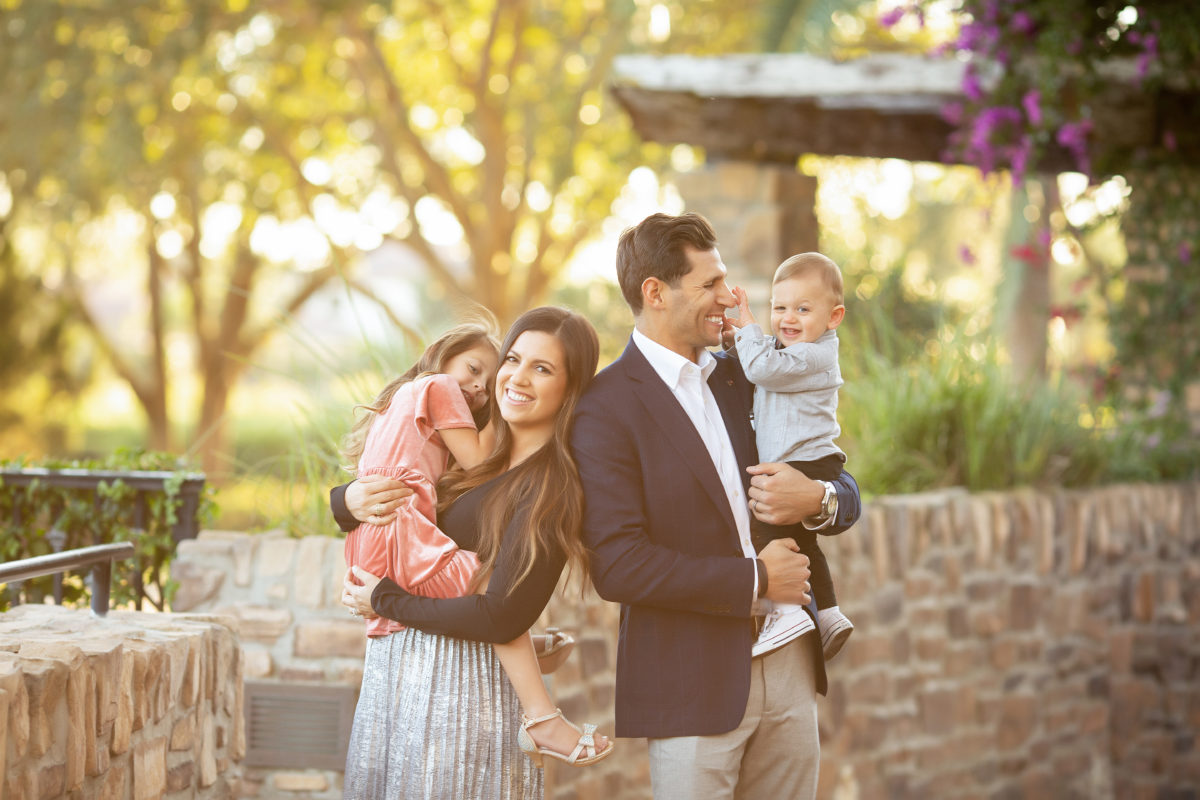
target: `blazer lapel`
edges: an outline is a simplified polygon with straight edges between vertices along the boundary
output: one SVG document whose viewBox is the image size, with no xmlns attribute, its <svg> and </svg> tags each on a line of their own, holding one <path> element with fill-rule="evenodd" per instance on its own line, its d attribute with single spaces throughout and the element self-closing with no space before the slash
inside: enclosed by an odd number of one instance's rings
<svg viewBox="0 0 1200 800">
<path fill-rule="evenodd" d="M 644 406 L 648 415 L 658 426 L 677 453 L 682 463 L 690 469 L 725 518 L 731 531 L 737 529 L 723 486 L 711 457 L 700 435 L 674 395 L 655 371 L 631 339 L 620 360 L 637 396 Z"/>
</svg>

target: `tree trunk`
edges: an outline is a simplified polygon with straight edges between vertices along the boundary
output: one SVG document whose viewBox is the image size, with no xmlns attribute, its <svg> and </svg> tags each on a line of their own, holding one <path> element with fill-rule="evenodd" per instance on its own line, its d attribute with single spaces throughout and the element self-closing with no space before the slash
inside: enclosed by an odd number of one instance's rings
<svg viewBox="0 0 1200 800">
<path fill-rule="evenodd" d="M 148 274 L 147 287 L 150 304 L 150 319 L 149 324 L 152 346 L 145 410 L 148 422 L 148 445 L 150 450 L 165 452 L 172 450 L 170 425 L 166 401 L 168 377 L 166 371 L 165 346 L 165 334 L 162 303 L 162 272 L 165 266 L 161 257 L 157 251 L 154 239 L 150 237 L 148 248 Z"/>
<path fill-rule="evenodd" d="M 1058 198 L 1056 178 L 1042 175 L 1039 184 L 1013 187 L 1009 227 L 1003 259 L 1004 275 L 998 299 L 996 322 L 998 332 L 1007 343 L 1015 376 L 1039 380 L 1046 377 L 1048 339 L 1047 335 L 1048 315 L 1050 307 L 1050 276 L 1051 262 L 1048 240 L 1038 232 L 1049 230 L 1048 217 Z M 1031 205 L 1039 210 L 1038 216 L 1032 224 L 1025 218 L 1025 208 Z"/>
<path fill-rule="evenodd" d="M 233 454 L 229 451 L 230 441 L 227 413 L 230 390 L 236 380 L 225 359 L 225 353 L 215 352 L 208 355 L 202 366 L 203 394 L 199 416 L 192 446 L 197 447 L 203 469 L 209 482 L 220 485 L 232 474 Z"/>
</svg>

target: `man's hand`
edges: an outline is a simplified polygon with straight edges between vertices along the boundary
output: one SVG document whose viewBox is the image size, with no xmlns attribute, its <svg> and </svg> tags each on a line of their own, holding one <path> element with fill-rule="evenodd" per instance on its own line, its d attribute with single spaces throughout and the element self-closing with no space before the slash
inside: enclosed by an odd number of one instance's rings
<svg viewBox="0 0 1200 800">
<path fill-rule="evenodd" d="M 753 476 L 748 494 L 750 498 L 750 509 L 758 519 L 769 524 L 782 525 L 794 524 L 820 513 L 824 489 L 821 485 L 786 463 L 765 463 L 748 467 L 747 471 Z"/>
<path fill-rule="evenodd" d="M 356 520 L 374 525 L 384 525 L 390 523 L 395 517 L 395 511 L 402 501 L 413 494 L 413 490 L 400 481 L 378 474 L 373 474 L 358 478 L 347 487 L 344 497 L 347 510 Z"/>
<path fill-rule="evenodd" d="M 758 558 L 763 561 L 767 572 L 767 588 L 766 597 L 774 602 L 791 603 L 805 605 L 811 601 L 809 580 L 810 574 L 808 557 L 799 553 L 799 547 L 791 538 L 774 539 L 759 553 Z"/>
<path fill-rule="evenodd" d="M 377 616 L 371 604 L 371 596 L 376 586 L 382 579 L 356 566 L 348 570 L 345 575 L 341 600 L 342 604 L 349 608 L 353 614 L 371 619 Z"/>
</svg>

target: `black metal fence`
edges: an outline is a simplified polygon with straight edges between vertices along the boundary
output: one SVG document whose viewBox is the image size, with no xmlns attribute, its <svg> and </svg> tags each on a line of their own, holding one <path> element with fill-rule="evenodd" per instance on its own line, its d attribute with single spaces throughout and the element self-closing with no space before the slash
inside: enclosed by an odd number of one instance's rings
<svg viewBox="0 0 1200 800">
<path fill-rule="evenodd" d="M 103 545 L 126 541 L 133 552 L 119 557 L 132 562 L 118 571 L 114 585 L 116 600 L 144 608 L 146 601 L 163 610 L 172 587 L 164 570 L 179 541 L 197 536 L 204 501 L 205 476 L 200 473 L 74 469 L 21 468 L 0 470 L 0 559 L 7 561 L 46 558 Z M 56 603 L 79 600 L 81 592 L 76 582 L 65 588 L 62 571 L 80 568 L 78 564 L 17 580 L 1 581 L 8 584 L 7 598 L 0 597 L 0 610 L 8 603 L 37 602 L 52 592 Z M 53 574 L 53 584 L 34 578 Z"/>
</svg>

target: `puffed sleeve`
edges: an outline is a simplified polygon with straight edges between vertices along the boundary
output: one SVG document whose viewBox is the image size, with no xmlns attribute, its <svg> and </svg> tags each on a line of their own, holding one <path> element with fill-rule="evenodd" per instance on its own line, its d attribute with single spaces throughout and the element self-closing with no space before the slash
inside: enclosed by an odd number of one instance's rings
<svg viewBox="0 0 1200 800">
<path fill-rule="evenodd" d="M 457 428 L 476 428 L 473 416 L 460 387 L 452 376 L 441 374 L 420 378 L 414 392 L 414 420 L 427 436 L 434 430 Z"/>
</svg>

